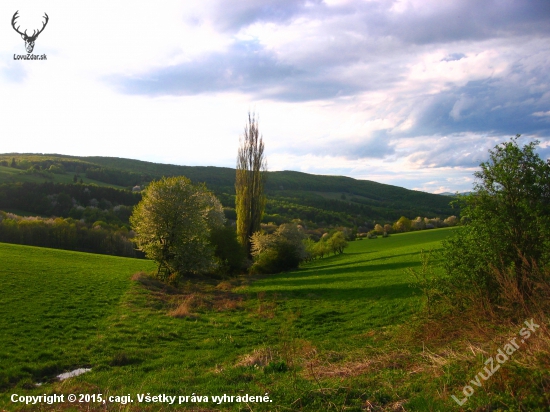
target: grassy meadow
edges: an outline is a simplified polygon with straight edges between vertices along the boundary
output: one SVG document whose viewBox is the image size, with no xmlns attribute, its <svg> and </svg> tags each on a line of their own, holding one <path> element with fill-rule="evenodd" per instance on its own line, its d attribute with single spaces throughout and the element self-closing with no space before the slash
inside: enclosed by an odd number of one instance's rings
<svg viewBox="0 0 550 412">
<path fill-rule="evenodd" d="M 420 292 L 409 285 L 414 281 L 406 269 L 420 266 L 420 250 L 437 250 L 453 228 L 393 235 L 389 237 L 351 242 L 344 254 L 323 259 L 305 265 L 296 271 L 255 279 L 245 278 L 207 282 L 189 281 L 175 290 L 137 272 L 154 270 L 154 264 L 149 261 L 6 244 L 0 244 L 0 410 L 125 410 L 148 411 L 184 409 L 200 411 L 238 410 L 264 411 L 460 410 L 449 395 L 460 391 L 477 367 L 470 363 L 440 368 L 434 373 L 434 364 L 426 359 L 423 344 L 405 337 L 421 305 Z M 10 403 L 10 395 L 27 395 L 83 393 L 109 395 L 130 395 L 134 402 L 126 405 L 118 403 L 85 403 L 30 406 Z M 166 403 L 138 403 L 137 394 L 208 396 L 210 401 L 171 406 Z M 272 403 L 213 403 L 210 397 L 218 395 L 263 395 L 268 393 Z M 61 382 L 55 381 L 55 375 L 78 368 L 92 368 L 91 372 Z M 479 393 L 478 402 L 485 401 L 486 394 Z"/>
</svg>

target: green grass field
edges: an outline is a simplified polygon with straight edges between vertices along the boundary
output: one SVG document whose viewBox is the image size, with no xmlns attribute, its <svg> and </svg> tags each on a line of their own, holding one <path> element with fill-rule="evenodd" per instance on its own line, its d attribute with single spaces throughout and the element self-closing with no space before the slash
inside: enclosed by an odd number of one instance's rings
<svg viewBox="0 0 550 412">
<path fill-rule="evenodd" d="M 229 281 L 197 285 L 189 280 L 181 292 L 161 289 L 154 281 L 131 281 L 134 272 L 154 270 L 154 264 L 148 261 L 5 244 L 0 244 L 0 388 L 0 409 L 13 410 L 174 410 L 169 404 L 138 403 L 137 394 L 196 395 L 209 396 L 209 402 L 179 405 L 197 410 L 310 411 L 333 410 L 362 411 L 369 405 L 390 405 L 405 398 L 413 410 L 448 410 L 422 390 L 422 385 L 430 385 L 425 376 L 411 374 L 401 356 L 406 350 L 395 344 L 395 337 L 419 309 L 421 302 L 418 292 L 409 286 L 412 280 L 405 269 L 420 266 L 420 250 L 439 249 L 441 240 L 451 234 L 452 229 L 440 229 L 352 242 L 343 255 L 329 257 L 303 266 L 300 270 L 254 280 Z M 84 393 L 108 396 L 130 394 L 134 401 L 131 407 L 115 403 L 85 403 L 72 407 L 67 404 L 26 408 L 9 400 L 13 393 L 25 395 Z M 211 397 L 217 395 L 262 395 L 269 393 L 271 403 L 212 403 Z M 55 375 L 78 368 L 92 368 L 91 372 L 59 383 L 54 380 Z M 183 317 L 167 316 L 182 302 L 189 312 Z"/>
</svg>

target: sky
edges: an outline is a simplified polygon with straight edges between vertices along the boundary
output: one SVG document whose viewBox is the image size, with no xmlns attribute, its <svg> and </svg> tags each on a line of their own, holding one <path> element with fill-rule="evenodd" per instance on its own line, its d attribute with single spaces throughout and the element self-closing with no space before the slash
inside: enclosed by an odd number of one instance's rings
<svg viewBox="0 0 550 412">
<path fill-rule="evenodd" d="M 165 0 L 161 2 L 33 0 L 21 1 L 5 0 L 0 5 L 0 100 L 3 126 L 0 153 L 54 153 L 83 156 L 113 156 L 172 164 L 235 167 L 239 142 L 250 111 L 258 115 L 269 170 L 293 170 L 317 174 L 350 176 L 433 193 L 470 191 L 478 165 L 488 159 L 488 150 L 520 133 L 522 143 L 539 140 L 539 154 L 546 160 L 550 155 L 550 0 L 251 0 Z M 10 23 L 17 10 L 19 31 L 30 33 L 42 27 L 45 12 L 50 20 L 36 39 L 33 55 L 46 55 L 46 60 L 18 60 L 15 56 L 26 55 L 25 43 Z"/>
</svg>

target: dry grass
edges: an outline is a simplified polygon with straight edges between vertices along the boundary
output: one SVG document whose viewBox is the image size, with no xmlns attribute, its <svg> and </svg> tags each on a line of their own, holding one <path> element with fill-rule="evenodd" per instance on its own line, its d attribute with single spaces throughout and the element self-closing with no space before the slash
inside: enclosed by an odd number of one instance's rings
<svg viewBox="0 0 550 412">
<path fill-rule="evenodd" d="M 258 304 L 258 308 L 256 313 L 258 317 L 265 319 L 272 319 L 276 317 L 277 303 L 273 300 L 266 300 L 266 292 L 260 292 L 257 294 Z"/>
<path fill-rule="evenodd" d="M 188 302 L 184 301 L 176 308 L 168 313 L 169 316 L 177 318 L 186 318 L 195 319 L 199 317 L 199 315 L 195 313 L 192 313 L 192 312 L 189 306 Z"/>
<path fill-rule="evenodd" d="M 317 360 L 315 360 L 307 363 L 303 373 L 307 378 L 316 380 L 326 378 L 347 378 L 361 375 L 373 370 L 373 365 L 375 362 L 371 360 L 348 362 L 341 364 L 323 364 Z"/>
<path fill-rule="evenodd" d="M 216 289 L 222 291 L 226 292 L 230 292 L 234 287 L 234 286 L 231 282 L 227 281 L 221 281 L 216 287 Z"/>
<path fill-rule="evenodd" d="M 242 308 L 244 300 L 241 296 L 235 296 L 225 297 L 221 296 L 214 300 L 213 309 L 217 312 L 233 311 Z"/>
<path fill-rule="evenodd" d="M 241 308 L 244 303 L 244 297 L 229 293 L 213 293 L 199 292 L 186 295 L 180 295 L 175 304 L 176 308 L 170 311 L 168 315 L 173 317 L 184 318 L 189 317 L 196 318 L 200 315 L 196 312 L 204 312 L 213 311 L 218 312 L 233 311 Z"/>
<path fill-rule="evenodd" d="M 412 325 L 410 335 L 413 339 L 423 341 L 425 346 L 422 357 L 434 371 L 453 362 L 470 362 L 480 355 L 486 358 L 492 356 L 511 339 L 519 337 L 519 331 L 525 327 L 524 321 L 532 319 L 540 326 L 514 355 L 510 361 L 529 369 L 550 369 L 550 346 L 549 319 L 547 315 L 550 311 L 550 269 L 542 270 L 535 264 L 523 259 L 521 274 L 524 280 L 524 291 L 518 289 L 517 273 L 511 269 L 506 271 L 492 271 L 500 287 L 500 305 L 491 305 L 488 301 L 481 301 L 458 316 L 444 315 Z"/>
<path fill-rule="evenodd" d="M 363 410 L 370 412 L 405 412 L 406 410 L 404 407 L 407 401 L 399 401 L 388 404 L 383 406 L 371 401 L 367 400 L 364 406 Z"/>
<path fill-rule="evenodd" d="M 376 355 L 368 357 L 361 357 L 343 362 L 332 362 L 327 359 L 323 360 L 316 358 L 306 362 L 303 373 L 306 377 L 311 379 L 336 378 L 349 378 L 379 371 L 385 369 L 398 369 L 409 370 L 412 358 L 411 353 L 405 350 L 400 350 Z"/>
<path fill-rule="evenodd" d="M 261 367 L 265 366 L 279 358 L 278 352 L 274 348 L 269 347 L 262 348 L 256 349 L 251 353 L 241 356 L 235 365 L 237 367 Z"/>
<path fill-rule="evenodd" d="M 301 339 L 294 339 L 291 345 L 283 343 L 278 349 L 267 347 L 255 349 L 252 353 L 247 354 L 240 357 L 235 365 L 235 366 L 248 367 L 254 366 L 259 367 L 263 367 L 267 365 L 271 362 L 275 362 L 283 360 L 290 367 L 301 365 L 317 356 L 317 349 L 308 341 Z"/>
<path fill-rule="evenodd" d="M 177 288 L 166 284 L 157 279 L 153 276 L 143 272 L 133 274 L 132 279 L 151 292 L 151 297 L 158 302 L 161 301 L 170 309 L 167 315 L 178 318 L 198 318 L 201 312 L 213 311 L 218 312 L 234 311 L 243 307 L 244 301 L 244 296 L 231 292 L 236 289 L 235 284 L 240 282 L 238 279 L 230 281 L 225 281 L 213 283 L 207 279 L 200 281 L 193 282 L 189 281 L 181 285 Z"/>
<path fill-rule="evenodd" d="M 131 280 L 137 282 L 147 289 L 154 293 L 173 294 L 177 294 L 178 290 L 172 286 L 165 283 L 156 278 L 152 275 L 145 272 L 138 272 L 131 276 Z"/>
</svg>

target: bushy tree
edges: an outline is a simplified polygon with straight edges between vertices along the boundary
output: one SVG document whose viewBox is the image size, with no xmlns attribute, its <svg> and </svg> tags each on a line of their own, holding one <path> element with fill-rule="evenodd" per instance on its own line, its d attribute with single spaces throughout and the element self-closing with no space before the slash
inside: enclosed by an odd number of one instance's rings
<svg viewBox="0 0 550 412">
<path fill-rule="evenodd" d="M 317 257 L 316 251 L 316 247 L 317 243 L 312 239 L 311 238 L 307 238 L 303 240 L 303 243 L 305 251 L 305 262 L 313 260 Z"/>
<path fill-rule="evenodd" d="M 231 274 L 235 274 L 243 270 L 246 257 L 246 253 L 243 247 L 238 241 L 234 227 L 220 226 L 221 227 L 216 227 L 211 230 L 209 240 L 214 248 L 215 257 L 218 259 L 219 269 L 222 273 Z"/>
<path fill-rule="evenodd" d="M 445 247 L 446 270 L 455 290 L 462 289 L 465 293 L 458 293 L 465 299 L 486 296 L 491 303 L 497 303 L 502 293 L 502 286 L 496 277 L 497 273 L 512 273 L 515 278 L 515 286 L 521 295 L 526 297 L 531 293 L 530 270 L 533 266 L 543 267 L 549 264 L 550 228 L 550 163 L 542 160 L 535 151 L 537 140 L 521 147 L 518 144 L 519 135 L 507 142 L 498 145 L 489 152 L 490 157 L 488 161 L 481 164 L 481 170 L 475 173 L 476 181 L 473 193 L 460 199 L 462 205 L 461 212 L 465 225 L 460 228 L 454 237 L 446 242 Z"/>
<path fill-rule="evenodd" d="M 376 233 L 377 234 L 382 235 L 384 231 L 384 227 L 379 224 L 376 224 L 374 228 L 374 230 Z"/>
<path fill-rule="evenodd" d="M 253 256 L 257 256 L 264 252 L 273 246 L 276 241 L 277 237 L 273 234 L 264 233 L 260 232 L 255 232 L 251 237 L 250 241 L 251 243 L 251 252 Z"/>
<path fill-rule="evenodd" d="M 426 228 L 426 225 L 425 220 L 421 217 L 419 216 L 411 222 L 412 228 L 415 230 L 422 230 Z"/>
<path fill-rule="evenodd" d="M 304 260 L 306 255 L 305 250 L 305 246 L 303 242 L 305 235 L 301 226 L 293 223 L 281 224 L 278 229 L 275 231 L 275 235 L 282 239 L 285 239 L 288 243 L 292 245 L 296 252 L 300 260 Z"/>
<path fill-rule="evenodd" d="M 411 220 L 403 216 L 394 224 L 393 228 L 395 232 L 407 232 L 411 230 L 412 224 Z"/>
<path fill-rule="evenodd" d="M 251 269 L 254 273 L 276 273 L 281 271 L 290 270 L 298 267 L 299 263 L 308 257 L 305 244 L 303 242 L 305 236 L 302 230 L 294 223 L 280 225 L 273 234 L 268 234 L 257 232 L 251 237 L 251 242 L 252 254 L 254 257 L 254 264 Z"/>
<path fill-rule="evenodd" d="M 320 241 L 316 243 L 315 250 L 315 255 L 318 257 L 322 258 L 326 255 L 328 255 L 331 251 L 327 241 L 322 239 Z"/>
<path fill-rule="evenodd" d="M 222 207 L 217 198 L 202 185 L 193 185 L 189 179 L 184 177 L 171 177 L 152 182 L 142 194 L 143 198 L 135 208 L 130 220 L 132 227 L 136 234 L 135 239 L 139 250 L 144 251 L 147 257 L 156 261 L 158 265 L 158 273 L 161 278 L 166 278 L 170 276 L 179 277 L 188 274 L 202 274 L 215 268 L 214 250 L 209 241 L 209 234 L 213 228 L 221 227 L 225 220 Z"/>
<path fill-rule="evenodd" d="M 254 273 L 271 274 L 291 270 L 297 268 L 301 260 L 298 252 L 292 244 L 285 239 L 279 239 L 273 246 L 256 256 L 253 266 L 251 268 L 251 272 Z"/>
<path fill-rule="evenodd" d="M 444 224 L 451 227 L 455 226 L 458 224 L 458 220 L 456 216 L 452 215 L 454 216 L 450 216 L 444 220 Z"/>
<path fill-rule="evenodd" d="M 327 240 L 327 244 L 330 250 L 331 251 L 335 254 L 342 254 L 345 247 L 347 247 L 348 244 L 342 231 L 337 231 Z"/>
</svg>

